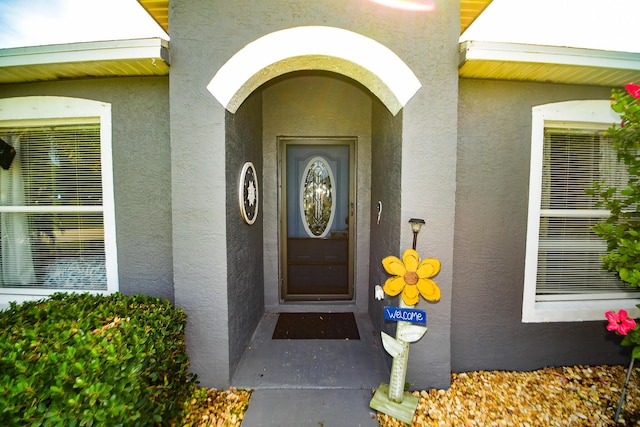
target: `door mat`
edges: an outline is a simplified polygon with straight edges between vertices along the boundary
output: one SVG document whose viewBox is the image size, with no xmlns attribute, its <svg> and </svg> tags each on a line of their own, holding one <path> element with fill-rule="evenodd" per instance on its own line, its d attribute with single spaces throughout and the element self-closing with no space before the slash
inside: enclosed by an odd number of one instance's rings
<svg viewBox="0 0 640 427">
<path fill-rule="evenodd" d="M 360 339 L 356 322 L 353 313 L 350 312 L 346 313 L 280 313 L 272 338 L 275 339 Z"/>
</svg>

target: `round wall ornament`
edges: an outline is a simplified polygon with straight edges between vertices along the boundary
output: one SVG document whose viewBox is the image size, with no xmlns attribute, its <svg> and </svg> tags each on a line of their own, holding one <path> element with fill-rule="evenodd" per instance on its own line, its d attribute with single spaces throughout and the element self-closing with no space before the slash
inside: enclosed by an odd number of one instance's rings
<svg viewBox="0 0 640 427">
<path fill-rule="evenodd" d="M 252 225 L 255 221 L 257 217 L 258 211 L 259 192 L 258 189 L 258 180 L 255 168 L 252 162 L 246 162 L 243 166 L 241 171 L 239 183 L 239 204 L 242 218 L 247 224 Z"/>
</svg>

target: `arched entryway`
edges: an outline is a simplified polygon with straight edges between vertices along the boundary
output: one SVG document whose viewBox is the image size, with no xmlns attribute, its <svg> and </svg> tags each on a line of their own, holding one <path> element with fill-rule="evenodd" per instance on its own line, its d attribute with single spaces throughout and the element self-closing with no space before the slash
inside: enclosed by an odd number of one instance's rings
<svg viewBox="0 0 640 427">
<path fill-rule="evenodd" d="M 332 27 L 314 26 L 304 26 L 277 31 L 264 36 L 250 43 L 231 58 L 219 69 L 207 87 L 214 97 L 230 112 L 234 112 L 253 91 L 263 84 L 276 77 L 293 71 L 310 70 L 325 70 L 349 77 L 366 87 L 395 115 L 411 98 L 421 86 L 419 80 L 406 64 L 391 50 L 374 40 L 351 31 Z"/>
<path fill-rule="evenodd" d="M 348 231 L 359 230 L 352 238 L 350 253 L 351 261 L 357 256 L 361 263 L 350 269 L 355 288 L 346 292 L 361 310 L 366 310 L 366 302 L 357 298 L 365 291 L 368 250 L 371 162 L 371 143 L 374 132 L 372 106 L 383 105 L 392 116 L 396 115 L 420 87 L 420 83 L 408 66 L 389 48 L 370 38 L 348 30 L 321 26 L 303 26 L 276 31 L 255 40 L 236 53 L 217 71 L 207 87 L 214 97 L 231 113 L 236 114 L 247 98 L 260 92 L 260 111 L 237 116 L 250 118 L 251 122 L 236 126 L 254 129 L 253 133 L 262 132 L 262 167 L 258 172 L 264 182 L 262 188 L 265 264 L 265 306 L 271 310 L 287 297 L 287 265 L 280 259 L 274 262 L 273 253 L 281 253 L 287 246 L 286 233 L 281 232 L 288 227 L 279 221 L 287 213 L 283 202 L 287 197 L 281 160 L 285 157 L 281 136 L 290 140 L 298 137 L 310 143 L 351 139 L 353 144 L 350 174 L 355 177 L 347 211 L 355 217 L 346 219 Z M 260 128 L 255 124 L 259 114 Z M 243 138 L 235 134 L 234 140 Z"/>
<path fill-rule="evenodd" d="M 207 88 L 227 110 L 226 128 L 227 178 L 244 161 L 254 161 L 260 181 L 260 217 L 244 247 L 254 251 L 257 244 L 262 249 L 254 254 L 263 257 L 261 276 L 255 268 L 249 280 L 263 280 L 263 306 L 243 306 L 242 293 L 256 292 L 248 286 L 238 293 L 238 299 L 229 298 L 230 328 L 248 312 L 265 311 L 266 315 L 258 327 L 257 336 L 265 325 L 274 322 L 271 313 L 298 311 L 351 311 L 357 314 L 359 327 L 364 327 L 368 344 L 372 333 L 368 312 L 371 284 L 369 280 L 371 226 L 375 218 L 371 196 L 373 186 L 386 186 L 388 182 L 373 177 L 372 167 L 401 144 L 401 109 L 420 87 L 418 80 L 402 60 L 389 49 L 374 40 L 346 30 L 324 27 L 298 27 L 269 34 L 247 45 L 220 68 Z M 353 177 L 352 190 L 347 203 L 347 217 L 350 251 L 352 288 L 338 298 L 288 299 L 283 282 L 287 277 L 282 255 L 288 248 L 287 223 L 282 221 L 287 199 L 285 158 L 290 145 L 315 147 L 307 154 L 310 159 L 318 158 L 318 146 L 344 145 L 348 150 L 349 178 Z M 230 221 L 227 225 L 228 245 L 231 251 L 243 249 L 236 238 L 246 239 L 246 231 Z M 245 347 L 246 343 L 230 333 L 232 366 L 241 361 L 233 359 L 234 351 Z M 355 359 L 373 350 L 351 342 Z M 235 257 L 228 256 L 229 271 L 246 270 L 245 266 L 233 265 Z M 398 188 L 400 175 L 395 172 L 388 177 L 392 188 Z M 338 352 L 342 364 L 351 362 L 345 358 L 349 351 Z M 241 386 L 258 386 L 258 384 L 236 383 Z M 328 366 L 341 366 L 327 359 Z M 266 357 L 258 356 L 257 360 L 262 364 Z M 294 351 L 299 360 L 303 352 Z M 276 354 L 270 348 L 264 354 Z M 251 344 L 254 354 L 258 346 Z"/>
</svg>

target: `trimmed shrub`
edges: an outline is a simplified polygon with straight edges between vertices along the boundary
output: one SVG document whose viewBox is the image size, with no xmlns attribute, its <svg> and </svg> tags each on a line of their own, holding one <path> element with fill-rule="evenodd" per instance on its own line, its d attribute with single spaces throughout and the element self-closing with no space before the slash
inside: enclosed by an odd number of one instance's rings
<svg viewBox="0 0 640 427">
<path fill-rule="evenodd" d="M 9 309 L 0 312 L 0 426 L 130 426 L 167 425 L 180 413 L 184 399 L 189 396 L 195 377 L 187 371 L 189 363 L 184 338 L 186 315 L 183 310 L 174 308 L 168 301 L 145 296 L 126 296 L 117 293 L 112 295 L 56 294 L 45 300 L 11 305 Z"/>
</svg>

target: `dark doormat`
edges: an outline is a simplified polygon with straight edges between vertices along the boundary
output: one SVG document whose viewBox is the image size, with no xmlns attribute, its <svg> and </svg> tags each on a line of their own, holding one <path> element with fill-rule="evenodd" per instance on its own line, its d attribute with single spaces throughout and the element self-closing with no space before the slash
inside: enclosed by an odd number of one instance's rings
<svg viewBox="0 0 640 427">
<path fill-rule="evenodd" d="M 354 313 L 280 313 L 272 338 L 273 339 L 360 339 Z"/>
</svg>

